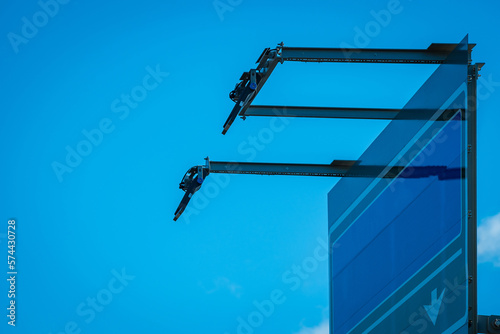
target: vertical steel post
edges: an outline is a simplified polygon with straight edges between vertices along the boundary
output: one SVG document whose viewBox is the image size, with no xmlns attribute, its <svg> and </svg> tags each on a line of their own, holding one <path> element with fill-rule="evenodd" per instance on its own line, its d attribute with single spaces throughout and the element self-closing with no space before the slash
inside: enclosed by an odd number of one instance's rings
<svg viewBox="0 0 500 334">
<path fill-rule="evenodd" d="M 468 299 L 469 305 L 468 311 L 469 317 L 469 334 L 478 334 L 477 321 L 478 314 L 477 305 L 477 81 L 479 66 L 476 64 L 469 64 L 468 68 L 467 89 L 467 111 L 466 115 L 467 127 L 467 200 L 468 220 L 467 224 L 468 228 L 468 260 L 469 292 Z"/>
</svg>

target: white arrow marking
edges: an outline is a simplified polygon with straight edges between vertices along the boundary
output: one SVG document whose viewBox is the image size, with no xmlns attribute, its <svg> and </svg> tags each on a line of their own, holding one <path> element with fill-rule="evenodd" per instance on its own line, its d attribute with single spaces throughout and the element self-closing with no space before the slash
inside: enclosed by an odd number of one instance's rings
<svg viewBox="0 0 500 334">
<path fill-rule="evenodd" d="M 437 296 L 437 289 L 434 289 L 431 294 L 431 304 L 429 305 L 424 305 L 424 307 L 429 317 L 433 324 L 434 326 L 436 323 L 437 319 L 442 303 L 444 295 L 446 288 L 442 291 L 442 292 L 438 299 Z"/>
</svg>

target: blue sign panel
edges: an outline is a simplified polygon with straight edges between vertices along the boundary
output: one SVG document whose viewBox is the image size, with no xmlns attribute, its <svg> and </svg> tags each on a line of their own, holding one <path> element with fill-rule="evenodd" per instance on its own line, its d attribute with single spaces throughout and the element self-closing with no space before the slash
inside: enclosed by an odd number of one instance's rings
<svg viewBox="0 0 500 334">
<path fill-rule="evenodd" d="M 382 178 L 342 179 L 329 194 L 329 237 L 331 249 L 330 269 L 331 287 L 331 333 L 467 333 L 467 249 L 466 154 L 466 95 L 467 43 L 465 39 L 451 55 L 448 62 L 440 66 L 401 112 L 401 118 L 393 120 L 360 159 L 362 165 L 405 166 L 397 178 Z M 427 116 L 415 119 L 406 115 L 418 109 Z"/>
</svg>

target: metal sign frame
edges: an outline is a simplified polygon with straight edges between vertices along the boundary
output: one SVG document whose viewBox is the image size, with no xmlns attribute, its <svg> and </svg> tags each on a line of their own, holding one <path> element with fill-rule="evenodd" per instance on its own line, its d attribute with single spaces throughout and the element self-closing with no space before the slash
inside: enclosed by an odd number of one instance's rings
<svg viewBox="0 0 500 334">
<path fill-rule="evenodd" d="M 257 106 L 251 104 L 278 64 L 287 61 L 315 62 L 369 63 L 416 64 L 453 64 L 454 59 L 449 57 L 459 44 L 432 44 L 426 49 L 358 49 L 285 47 L 282 42 L 274 49 L 266 48 L 258 59 L 256 68 L 242 74 L 239 82 L 229 96 L 235 104 L 223 127 L 222 135 L 226 133 L 238 115 L 244 120 L 247 116 L 280 117 L 340 118 L 363 119 L 406 120 L 427 120 L 432 110 L 418 109 L 406 109 L 404 114 L 398 109 L 376 108 L 355 108 L 284 106 Z M 465 118 L 467 126 L 467 177 L 467 239 L 468 307 L 468 334 L 478 334 L 477 295 L 477 168 L 477 83 L 478 73 L 484 63 L 471 64 L 471 52 L 476 44 L 467 44 L 468 36 L 464 40 L 467 46 L 468 62 L 466 84 L 467 89 Z M 180 186 L 186 193 L 176 213 L 176 219 L 181 214 L 192 196 L 200 187 L 205 177 L 210 173 L 225 173 L 275 175 L 305 175 L 310 176 L 363 177 L 368 171 L 359 171 L 360 167 L 368 167 L 373 175 L 374 167 L 379 178 L 395 178 L 394 166 L 385 170 L 386 174 L 379 174 L 380 170 L 384 170 L 384 166 L 360 166 L 359 161 L 335 161 L 330 165 L 304 164 L 273 164 L 218 162 L 210 162 L 207 157 L 207 166 L 196 166 L 191 168 L 183 179 Z M 426 170 L 423 176 L 437 175 L 435 171 Z M 479 328 L 489 328 L 489 324 L 480 322 Z M 434 121 L 449 121 L 447 117 L 439 117 Z M 485 317 L 480 315 L 479 320 L 490 321 Z M 279 109 L 286 109 L 286 113 L 280 113 Z M 396 171 L 402 170 L 404 166 L 399 166 Z M 458 110 L 452 108 L 453 114 Z"/>
</svg>

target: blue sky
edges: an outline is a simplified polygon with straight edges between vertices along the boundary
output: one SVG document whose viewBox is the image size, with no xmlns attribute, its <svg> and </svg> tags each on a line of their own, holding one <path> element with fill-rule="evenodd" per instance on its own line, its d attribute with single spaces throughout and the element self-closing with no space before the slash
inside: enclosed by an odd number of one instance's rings
<svg viewBox="0 0 500 334">
<path fill-rule="evenodd" d="M 382 121 L 292 119 L 264 138 L 262 130 L 272 127 L 268 118 L 237 119 L 225 137 L 219 132 L 234 103 L 227 98 L 242 72 L 251 68 L 263 49 L 283 41 L 287 46 L 402 48 L 425 48 L 432 42 L 458 43 L 467 33 L 471 43 L 478 43 L 472 58 L 485 63 L 479 85 L 478 146 L 478 204 L 480 224 L 479 313 L 498 314 L 500 263 L 500 211 L 498 166 L 500 75 L 497 15 L 500 5 L 495 1 L 417 1 L 272 1 L 105 1 L 30 1 L 0 4 L 2 73 L 1 152 L 2 157 L 0 247 L 6 253 L 7 220 L 13 217 L 17 220 L 17 333 L 126 333 L 130 332 L 207 333 L 236 333 L 241 322 L 272 299 L 280 302 L 253 332 L 258 333 L 325 333 L 328 310 L 327 261 L 317 256 L 327 238 L 327 193 L 338 180 L 326 178 L 237 176 L 213 178 L 210 192 L 198 198 L 188 218 L 171 221 L 182 194 L 177 185 L 186 170 L 209 155 L 212 160 L 330 163 L 334 159 L 357 159 L 387 123 Z M 402 107 L 434 70 L 434 66 L 281 63 L 256 100 L 257 104 Z M 293 269 L 314 257 L 316 268 L 300 278 Z M 4 279 L 0 284 L 1 305 L 6 305 L 8 287 Z M 80 148 L 87 156 L 67 162 L 67 155 Z M 394 5 L 394 13 L 384 22 L 377 13 Z M 14 332 L 2 314 L 1 332 Z M 359 37 L 370 26 L 380 27 L 364 39 Z M 55 171 L 57 164 L 67 164 L 67 169 Z M 252 151 L 252 138 L 261 138 Z M 84 145 L 89 136 L 94 143 Z M 137 100 L 126 100 L 131 93 Z"/>
</svg>

